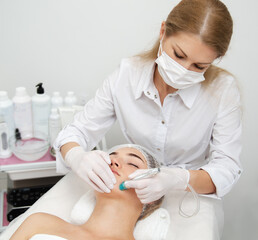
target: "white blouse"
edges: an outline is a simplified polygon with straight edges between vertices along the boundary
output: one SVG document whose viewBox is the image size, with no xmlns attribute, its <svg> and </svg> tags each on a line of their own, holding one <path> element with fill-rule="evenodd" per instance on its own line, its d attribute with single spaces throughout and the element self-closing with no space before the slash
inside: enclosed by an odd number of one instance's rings
<svg viewBox="0 0 258 240">
<path fill-rule="evenodd" d="M 241 175 L 242 169 L 239 157 L 241 150 L 241 131 L 242 133 L 240 94 L 235 79 L 230 75 L 225 73 L 218 77 L 210 85 L 198 84 L 189 88 L 167 95 L 162 106 L 160 101 L 159 94 L 153 82 L 153 76 L 155 68 L 155 61 L 141 63 L 138 58 L 122 59 L 119 68 L 105 80 L 102 86 L 97 91 L 95 97 L 86 104 L 83 111 L 76 115 L 72 124 L 67 125 L 60 133 L 56 141 L 55 146 L 57 153 L 57 171 L 65 173 L 68 169 L 58 151 L 61 146 L 68 142 L 76 142 L 89 151 L 100 141 L 117 119 L 125 137 L 129 143 L 139 144 L 151 150 L 161 164 L 170 167 L 177 167 L 189 169 L 203 169 L 209 173 L 216 187 L 216 194 L 205 195 L 212 197 L 221 197 L 230 191 Z"/>
</svg>

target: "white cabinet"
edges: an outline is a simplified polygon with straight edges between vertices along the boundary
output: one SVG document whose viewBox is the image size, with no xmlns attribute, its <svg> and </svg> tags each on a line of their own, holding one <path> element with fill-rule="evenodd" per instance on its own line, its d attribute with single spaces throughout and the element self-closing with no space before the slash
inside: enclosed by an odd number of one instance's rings
<svg viewBox="0 0 258 240">
<path fill-rule="evenodd" d="M 56 163 L 55 161 L 48 152 L 43 158 L 37 161 L 31 162 L 25 162 L 18 159 L 14 156 L 9 159 L 0 159 L 0 233 L 4 230 L 7 224 L 6 216 L 7 212 L 6 194 L 8 188 L 13 188 L 37 186 L 42 184 L 43 185 L 50 182 L 52 184 L 58 181 L 62 176 L 62 174 L 56 174 Z"/>
</svg>

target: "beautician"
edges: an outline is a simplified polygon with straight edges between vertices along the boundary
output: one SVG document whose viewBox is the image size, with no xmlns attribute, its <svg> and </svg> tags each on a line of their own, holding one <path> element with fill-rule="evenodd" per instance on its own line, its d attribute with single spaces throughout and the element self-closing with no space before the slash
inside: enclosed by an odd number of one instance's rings
<svg viewBox="0 0 258 240">
<path fill-rule="evenodd" d="M 233 26 L 232 19 L 225 5 L 217 0 L 182 0 L 169 14 L 166 21 L 161 24 L 159 39 L 150 51 L 122 60 L 119 67 L 104 82 L 97 92 L 94 98 L 85 105 L 84 110 L 76 115 L 72 124 L 65 127 L 60 133 L 56 142 L 56 148 L 61 153 L 57 159 L 57 165 L 58 171 L 64 172 L 71 169 L 95 189 L 100 192 L 111 192 L 115 179 L 109 167 L 110 161 L 108 154 L 101 151 L 91 151 L 117 120 L 124 135 L 128 142 L 141 145 L 152 151 L 160 162 L 163 168 L 169 168 L 170 174 L 161 172 L 152 178 L 130 182 L 130 187 L 135 188 L 138 196 L 143 203 L 149 203 L 174 190 L 189 190 L 187 186 L 189 183 L 197 193 L 219 199 L 228 193 L 240 177 L 242 170 L 239 158 L 241 150 L 241 107 L 240 96 L 236 81 L 231 74 L 212 64 L 224 56 L 227 50 L 231 39 Z"/>
</svg>

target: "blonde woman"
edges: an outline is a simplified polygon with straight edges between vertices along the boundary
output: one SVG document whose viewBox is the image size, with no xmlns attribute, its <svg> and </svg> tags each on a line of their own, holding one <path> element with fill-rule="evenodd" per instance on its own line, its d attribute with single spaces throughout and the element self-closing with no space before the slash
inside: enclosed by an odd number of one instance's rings
<svg viewBox="0 0 258 240">
<path fill-rule="evenodd" d="M 111 158 L 110 170 L 114 173 L 117 183 L 112 190 L 110 194 L 106 193 L 100 193 L 95 190 L 96 204 L 92 214 L 86 223 L 81 225 L 73 225 L 53 215 L 45 213 L 37 213 L 33 214 L 27 218 L 12 236 L 10 240 L 20 240 L 61 239 L 78 240 L 82 239 L 129 240 L 134 239 L 133 232 L 136 224 L 138 220 L 143 219 L 149 215 L 162 204 L 163 197 L 149 204 L 142 204 L 138 198 L 134 189 L 130 189 L 123 191 L 119 190 L 119 185 L 126 180 L 128 180 L 128 176 L 133 173 L 136 169 L 143 169 L 156 168 L 160 167 L 159 163 L 153 158 L 149 151 L 138 145 L 119 145 L 112 148 L 110 152 L 110 160 Z"/>
<path fill-rule="evenodd" d="M 109 168 L 110 160 L 108 155 L 103 152 L 89 152 L 93 148 L 117 120 L 125 137 L 129 142 L 141 145 L 152 150 L 157 159 L 166 171 L 153 178 L 130 182 L 127 187 L 134 188 L 140 201 L 145 204 L 156 200 L 163 196 L 176 190 L 189 191 L 189 183 L 197 193 L 219 199 L 228 194 L 241 175 L 242 169 L 239 158 L 241 150 L 241 119 L 240 96 L 235 79 L 230 73 L 213 65 L 226 54 L 232 36 L 233 22 L 227 7 L 220 0 L 182 0 L 169 14 L 166 21 L 162 22 L 158 41 L 150 51 L 122 60 L 120 65 L 104 82 L 97 92 L 95 97 L 86 104 L 83 112 L 76 115 L 72 124 L 68 125 L 58 136 L 55 146 L 58 153 L 57 162 L 57 167 L 60 172 L 72 170 L 89 184 L 97 191 L 109 193 L 113 188 L 116 180 Z M 131 177 L 137 176 L 140 171 L 136 171 Z"/>
</svg>

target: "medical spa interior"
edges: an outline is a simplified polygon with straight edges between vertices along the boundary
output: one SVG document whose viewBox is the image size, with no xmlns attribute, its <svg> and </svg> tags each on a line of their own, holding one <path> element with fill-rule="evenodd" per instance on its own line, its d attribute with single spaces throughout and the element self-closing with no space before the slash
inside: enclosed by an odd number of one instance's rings
<svg viewBox="0 0 258 240">
<path fill-rule="evenodd" d="M 258 240 L 258 193 L 257 188 L 258 150 L 257 146 L 258 124 L 256 60 L 258 36 L 257 27 L 254 23 L 258 23 L 258 1 L 204 0 L 110 0 L 0 0 L 0 240 Z"/>
</svg>

